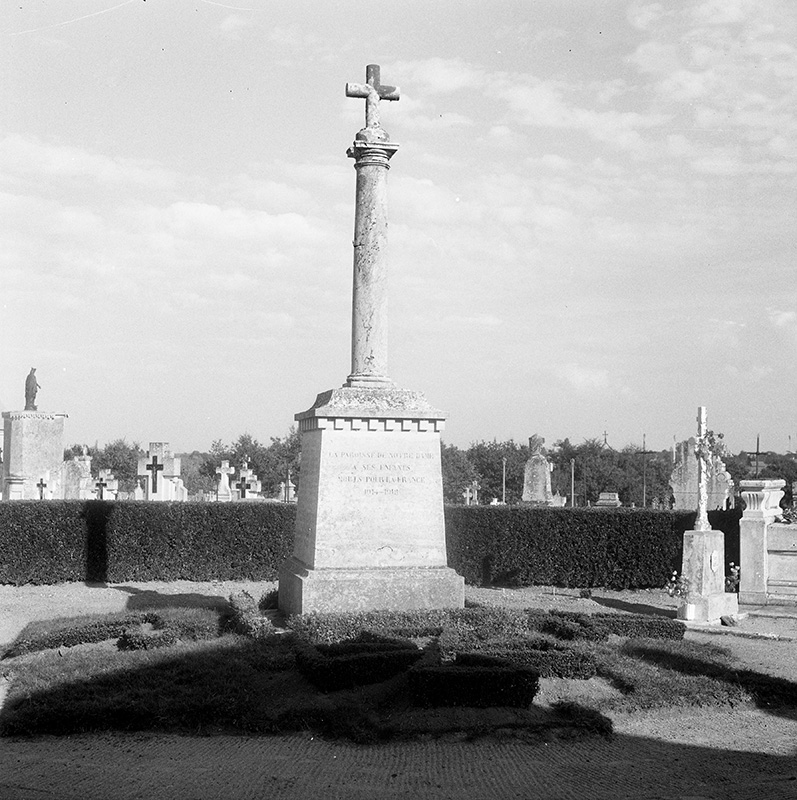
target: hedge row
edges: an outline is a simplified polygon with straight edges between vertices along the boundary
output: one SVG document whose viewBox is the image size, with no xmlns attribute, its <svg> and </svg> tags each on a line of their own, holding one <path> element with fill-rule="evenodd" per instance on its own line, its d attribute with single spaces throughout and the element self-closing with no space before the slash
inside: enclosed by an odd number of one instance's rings
<svg viewBox="0 0 797 800">
<path fill-rule="evenodd" d="M 292 549 L 296 506 L 270 503 L 161 503 L 91 501 L 18 501 L 0 503 L 0 584 L 49 584 L 83 580 L 113 582 L 167 580 L 273 580 Z M 680 569 L 683 532 L 694 525 L 695 513 L 623 509 L 552 509 L 521 506 L 504 507 L 450 506 L 445 510 L 448 563 L 471 584 L 550 585 L 571 587 L 644 588 L 663 586 L 673 569 Z M 726 533 L 726 561 L 738 562 L 739 511 L 710 513 L 711 526 Z"/>
<path fill-rule="evenodd" d="M 19 501 L 0 503 L 0 583 L 21 585 L 26 583 L 45 584 L 85 580 L 105 582 L 195 580 L 274 580 L 279 566 L 292 552 L 295 507 L 281 504 L 231 503 L 157 503 L 94 501 Z"/>
<path fill-rule="evenodd" d="M 493 584 L 513 586 L 545 585 L 623 589 L 662 587 L 674 568 L 680 571 L 683 533 L 694 526 L 696 513 L 639 509 L 554 508 L 449 506 L 445 515 L 449 564 L 471 584 Z M 739 511 L 711 512 L 709 518 L 711 526 L 727 534 L 726 561 L 738 561 Z"/>
</svg>

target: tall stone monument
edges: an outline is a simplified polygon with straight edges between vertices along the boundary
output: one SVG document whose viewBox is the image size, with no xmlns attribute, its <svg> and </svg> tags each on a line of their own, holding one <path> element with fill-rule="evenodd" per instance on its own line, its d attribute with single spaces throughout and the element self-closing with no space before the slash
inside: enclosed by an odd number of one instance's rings
<svg viewBox="0 0 797 800">
<path fill-rule="evenodd" d="M 447 566 L 443 510 L 440 437 L 446 415 L 431 406 L 421 392 L 398 388 L 387 374 L 387 170 L 398 147 L 379 123 L 380 100 L 399 100 L 399 88 L 380 84 L 380 67 L 368 65 L 365 84 L 346 84 L 346 95 L 366 100 L 366 126 L 358 132 L 347 155 L 353 159 L 357 175 L 354 241 L 351 371 L 343 387 L 320 393 L 311 408 L 295 415 L 301 435 L 302 466 L 293 555 L 280 570 L 279 604 L 286 613 L 463 607 L 465 581 Z"/>
<path fill-rule="evenodd" d="M 522 496 L 522 501 L 539 505 L 553 506 L 553 495 L 551 485 L 551 476 L 552 466 L 543 452 L 544 439 L 536 434 L 529 438 L 529 448 L 532 454 L 526 463 L 524 473 L 524 484 Z"/>
<path fill-rule="evenodd" d="M 2 487 L 2 500 L 63 498 L 62 472 L 64 463 L 63 452 L 64 429 L 66 414 L 39 411 L 35 401 L 39 385 L 33 368 L 25 380 L 25 410 L 3 412 L 4 441 Z"/>
<path fill-rule="evenodd" d="M 738 613 L 738 600 L 736 594 L 725 592 L 724 533 L 711 528 L 708 517 L 707 471 L 712 455 L 709 450 L 706 423 L 706 407 L 698 407 L 698 436 L 696 440 L 695 453 L 697 464 L 697 514 L 693 531 L 686 531 L 683 536 L 682 576 L 686 581 L 687 591 L 684 603 L 676 610 L 679 619 L 703 622 L 717 622 L 724 616 Z"/>
</svg>

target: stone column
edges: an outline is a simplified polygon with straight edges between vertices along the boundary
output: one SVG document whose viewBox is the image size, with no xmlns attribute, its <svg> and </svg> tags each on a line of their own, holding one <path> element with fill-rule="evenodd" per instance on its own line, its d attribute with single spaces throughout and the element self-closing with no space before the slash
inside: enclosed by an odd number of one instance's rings
<svg viewBox="0 0 797 800">
<path fill-rule="evenodd" d="M 765 605 L 767 601 L 768 561 L 768 533 L 769 527 L 780 509 L 779 502 L 783 496 L 784 480 L 747 480 L 739 482 L 745 506 L 740 524 L 740 569 L 739 602 L 743 605 Z"/>
<path fill-rule="evenodd" d="M 356 141 L 348 153 L 354 159 L 357 172 L 354 238 L 351 364 L 351 373 L 345 385 L 352 387 L 375 387 L 392 385 L 387 370 L 388 342 L 387 319 L 387 174 L 389 160 L 399 146 L 395 144 Z"/>
</svg>

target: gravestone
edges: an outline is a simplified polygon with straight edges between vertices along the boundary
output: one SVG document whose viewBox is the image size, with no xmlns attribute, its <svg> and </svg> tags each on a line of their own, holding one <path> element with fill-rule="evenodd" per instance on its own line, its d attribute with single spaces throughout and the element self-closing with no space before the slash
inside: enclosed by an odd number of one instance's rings
<svg viewBox="0 0 797 800">
<path fill-rule="evenodd" d="M 64 463 L 62 474 L 63 495 L 64 499 L 90 499 L 95 497 L 94 486 L 91 473 L 91 458 L 84 447 L 82 455 L 74 456 L 71 460 Z"/>
<path fill-rule="evenodd" d="M 687 589 L 684 601 L 677 610 L 678 619 L 715 623 L 725 616 L 732 616 L 738 612 L 738 599 L 735 593 L 725 592 L 724 533 L 711 528 L 708 518 L 707 474 L 711 463 L 711 456 L 708 443 L 705 407 L 698 407 L 698 435 L 694 452 L 697 465 L 696 485 L 697 503 L 697 514 L 693 531 L 686 531 L 683 535 L 682 576 L 686 584 Z"/>
<path fill-rule="evenodd" d="M 675 448 L 674 461 L 675 465 L 670 479 L 670 486 L 674 500 L 673 510 L 693 511 L 697 509 L 698 462 L 695 454 L 696 438 L 691 436 L 688 440 L 680 442 Z M 711 455 L 706 466 L 706 478 L 707 506 L 709 510 L 725 509 L 729 500 L 733 495 L 733 482 L 720 457 Z"/>
<path fill-rule="evenodd" d="M 233 498 L 233 494 L 230 485 L 230 478 L 235 472 L 235 468 L 229 466 L 229 461 L 223 460 L 220 467 L 217 467 L 215 471 L 219 476 L 219 482 L 216 493 L 215 501 L 222 502 L 230 502 Z"/>
<path fill-rule="evenodd" d="M 235 485 L 237 492 L 236 500 L 250 500 L 259 499 L 258 496 L 262 489 L 261 482 L 257 479 L 257 475 L 250 469 L 247 462 L 244 462 L 239 469 L 239 478 Z"/>
<path fill-rule="evenodd" d="M 117 499 L 119 490 L 118 487 L 118 481 L 113 474 L 111 469 L 100 469 L 95 484 L 97 499 L 104 500 L 113 500 Z"/>
<path fill-rule="evenodd" d="M 619 498 L 619 493 L 615 492 L 599 492 L 599 498 L 596 503 L 596 507 L 612 507 L 616 508 L 621 506 L 621 502 Z"/>
<path fill-rule="evenodd" d="M 544 438 L 535 435 L 529 438 L 529 448 L 532 454 L 526 463 L 524 473 L 524 486 L 521 501 L 539 505 L 553 506 L 553 496 L 551 486 L 551 477 L 552 465 L 543 453 Z"/>
<path fill-rule="evenodd" d="M 151 501 L 171 501 L 187 499 L 187 492 L 179 490 L 182 485 L 180 478 L 181 461 L 179 457 L 175 457 L 169 448 L 169 444 L 164 442 L 151 442 L 145 456 L 139 459 L 137 476 L 144 481 L 144 499 Z"/>
<path fill-rule="evenodd" d="M 399 89 L 381 84 L 379 66 L 368 65 L 365 84 L 347 84 L 346 96 L 366 99 L 366 122 L 347 154 L 354 159 L 357 174 L 354 242 L 351 371 L 343 387 L 320 393 L 311 408 L 296 415 L 301 435 L 302 465 L 293 554 L 280 570 L 279 605 L 287 613 L 463 607 L 465 581 L 447 566 L 444 525 L 440 441 L 445 415 L 431 406 L 421 392 L 398 388 L 387 374 L 387 164 L 398 148 L 379 121 L 379 100 L 399 100 Z"/>
<path fill-rule="evenodd" d="M 54 413 L 39 411 L 34 401 L 39 387 L 33 368 L 26 380 L 26 409 L 21 411 L 7 411 L 2 413 L 4 434 L 2 473 L 2 500 L 63 498 L 62 470 L 64 462 L 63 453 L 64 426 L 67 415 L 63 413 Z M 47 486 L 38 486 L 43 481 Z"/>
</svg>

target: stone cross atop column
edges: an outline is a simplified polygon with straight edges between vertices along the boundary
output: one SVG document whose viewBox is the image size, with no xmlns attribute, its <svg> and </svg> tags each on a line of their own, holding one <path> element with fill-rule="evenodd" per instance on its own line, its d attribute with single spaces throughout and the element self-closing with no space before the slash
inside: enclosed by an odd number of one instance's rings
<svg viewBox="0 0 797 800">
<path fill-rule="evenodd" d="M 694 527 L 695 531 L 705 531 L 712 530 L 708 518 L 707 473 L 708 461 L 711 455 L 707 451 L 708 444 L 706 440 L 707 432 L 707 424 L 706 407 L 698 407 L 698 437 L 696 448 L 698 485 L 697 490 L 697 515 Z"/>
<path fill-rule="evenodd" d="M 352 318 L 352 368 L 345 385 L 349 387 L 392 387 L 393 383 L 387 375 L 387 174 L 390 159 L 399 146 L 389 141 L 389 135 L 381 127 L 379 117 L 379 100 L 399 100 L 399 88 L 381 85 L 379 65 L 368 65 L 366 69 L 366 84 L 346 84 L 346 96 L 366 99 L 366 126 L 356 134 L 354 145 L 346 152 L 349 157 L 354 158 L 357 175 L 354 241 L 354 264 Z"/>
<path fill-rule="evenodd" d="M 400 87 L 381 85 L 380 65 L 367 65 L 366 70 L 366 84 L 346 83 L 346 97 L 362 98 L 366 99 L 366 129 L 381 129 L 379 114 L 379 100 L 398 101 L 400 98 Z M 385 132 L 385 141 L 389 138 Z"/>
</svg>

